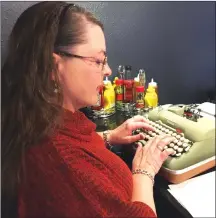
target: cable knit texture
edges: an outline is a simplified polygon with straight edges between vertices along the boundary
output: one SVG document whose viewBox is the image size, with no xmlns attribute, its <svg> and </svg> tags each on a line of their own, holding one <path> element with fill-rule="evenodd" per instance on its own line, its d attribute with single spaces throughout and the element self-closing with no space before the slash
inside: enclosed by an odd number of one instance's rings
<svg viewBox="0 0 216 218">
<path fill-rule="evenodd" d="M 19 189 L 19 218 L 61 218 L 86 217 L 155 217 L 153 210 L 146 204 L 139 202 L 131 202 L 132 194 L 132 175 L 126 164 L 116 155 L 106 148 L 102 139 L 95 131 L 96 125 L 92 122 L 81 112 L 77 112 L 73 113 L 65 110 L 64 119 L 64 125 L 56 131 L 54 135 L 43 143 L 28 150 L 26 156 L 26 162 L 25 177 L 22 178 L 22 182 Z"/>
</svg>

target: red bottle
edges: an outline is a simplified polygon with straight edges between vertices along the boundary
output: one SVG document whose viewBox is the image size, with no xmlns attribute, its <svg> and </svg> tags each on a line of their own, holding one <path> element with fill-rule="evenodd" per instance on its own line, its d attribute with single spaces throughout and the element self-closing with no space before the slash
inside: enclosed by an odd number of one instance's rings
<svg viewBox="0 0 216 218">
<path fill-rule="evenodd" d="M 102 85 L 98 87 L 98 99 L 96 104 L 91 107 L 92 110 L 96 110 L 98 111 L 102 109 L 104 105 L 104 92 L 103 94 L 104 90 L 104 85 Z"/>
<path fill-rule="evenodd" d="M 132 103 L 133 101 L 133 87 L 134 81 L 132 80 L 124 80 L 124 95 L 123 102 L 126 103 Z"/>
</svg>

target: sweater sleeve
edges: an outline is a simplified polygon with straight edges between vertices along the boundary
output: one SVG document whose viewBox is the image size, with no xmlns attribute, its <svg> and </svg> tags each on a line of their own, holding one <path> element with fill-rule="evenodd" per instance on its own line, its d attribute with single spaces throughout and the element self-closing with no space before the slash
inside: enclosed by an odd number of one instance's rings
<svg viewBox="0 0 216 218">
<path fill-rule="evenodd" d="M 84 208 L 93 208 L 93 209 L 99 217 L 156 217 L 156 216 L 152 209 L 147 205 L 141 202 L 133 202 L 125 200 L 122 196 L 117 187 L 113 183 L 112 179 L 108 177 L 106 173 L 107 169 L 103 162 L 96 157 L 80 149 L 76 149 L 73 154 L 74 159 L 69 155 L 64 155 L 64 161 L 68 167 L 70 178 L 70 182 L 73 187 L 78 191 L 80 196 L 85 199 L 85 203 Z"/>
</svg>

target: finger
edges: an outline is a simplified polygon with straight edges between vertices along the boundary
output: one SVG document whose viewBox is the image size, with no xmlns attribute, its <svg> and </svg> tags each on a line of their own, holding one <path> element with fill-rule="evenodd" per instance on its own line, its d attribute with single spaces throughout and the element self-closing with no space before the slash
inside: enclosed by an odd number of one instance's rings
<svg viewBox="0 0 216 218">
<path fill-rule="evenodd" d="M 144 122 L 149 123 L 149 120 L 148 120 L 142 116 L 138 115 L 137 115 L 133 117 L 132 120 L 138 122 Z"/>
<path fill-rule="evenodd" d="M 174 150 L 171 148 L 167 148 L 169 149 L 165 149 L 162 153 L 161 151 L 161 156 L 160 156 L 162 161 L 164 162 L 169 156 L 170 155 L 174 153 Z"/>
<path fill-rule="evenodd" d="M 154 151 L 159 141 L 163 139 L 166 135 L 158 135 L 160 136 L 156 136 L 151 139 L 147 142 L 146 146 L 149 150 L 151 148 L 152 151 Z"/>
<path fill-rule="evenodd" d="M 145 152 L 146 151 L 150 148 L 154 139 L 155 138 L 151 138 L 150 141 L 149 139 L 144 148 Z"/>
<path fill-rule="evenodd" d="M 148 124 L 144 122 L 130 122 L 132 123 L 128 123 L 128 127 L 131 131 L 141 128 L 148 130 L 155 131 L 155 128 Z"/>
<path fill-rule="evenodd" d="M 140 134 L 139 132 L 141 140 L 146 138 L 146 135 L 145 134 L 141 132 Z"/>
<path fill-rule="evenodd" d="M 159 147 L 163 148 L 162 149 L 170 143 L 175 140 L 175 138 L 171 136 L 167 135 L 165 136 L 160 140 L 157 142 L 156 148 Z"/>
<path fill-rule="evenodd" d="M 162 134 L 160 135 L 155 137 L 155 139 L 152 144 L 151 148 L 154 152 L 159 153 L 161 153 L 163 150 L 165 146 L 166 145 L 161 144 L 160 142 L 169 136 L 166 134 Z"/>
<path fill-rule="evenodd" d="M 137 144 L 138 146 L 135 153 L 133 160 L 133 167 L 139 167 L 142 157 L 142 143 L 138 142 Z"/>
<path fill-rule="evenodd" d="M 155 153 L 156 152 L 159 156 L 160 154 L 163 150 L 164 147 L 161 148 L 161 151 L 157 146 L 158 142 L 164 138 L 165 137 L 167 137 L 167 135 L 163 134 L 164 135 L 160 135 L 152 138 L 146 143 L 145 147 L 146 151 L 149 150 L 151 150 L 152 153 Z M 154 150 L 158 149 L 157 150 L 157 151 Z"/>
<path fill-rule="evenodd" d="M 129 136 L 125 137 L 125 143 L 129 143 L 127 144 L 135 142 L 139 140 L 141 140 L 145 138 L 145 135 L 143 133 L 139 133 L 139 134 L 131 136 Z"/>
</svg>

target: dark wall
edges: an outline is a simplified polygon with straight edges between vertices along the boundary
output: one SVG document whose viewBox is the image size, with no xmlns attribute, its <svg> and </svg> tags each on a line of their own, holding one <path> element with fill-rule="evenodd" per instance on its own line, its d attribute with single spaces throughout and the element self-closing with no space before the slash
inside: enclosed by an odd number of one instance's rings
<svg viewBox="0 0 216 218">
<path fill-rule="evenodd" d="M 152 77 L 158 82 L 159 86 L 160 103 L 188 103 L 201 102 L 207 100 L 207 94 L 210 90 L 215 94 L 215 2 L 79 2 L 79 4 L 87 8 L 98 16 L 105 26 L 105 31 L 107 42 L 107 47 L 109 59 L 109 63 L 113 72 L 112 79 L 116 74 L 116 69 L 119 64 L 132 64 L 134 76 L 136 75 L 139 68 L 143 68 L 146 70 L 148 82 Z M 4 61 L 6 50 L 6 43 L 9 34 L 15 21 L 22 11 L 36 2 L 1 2 L 2 34 L 1 44 L 2 52 L 2 61 Z"/>
</svg>

